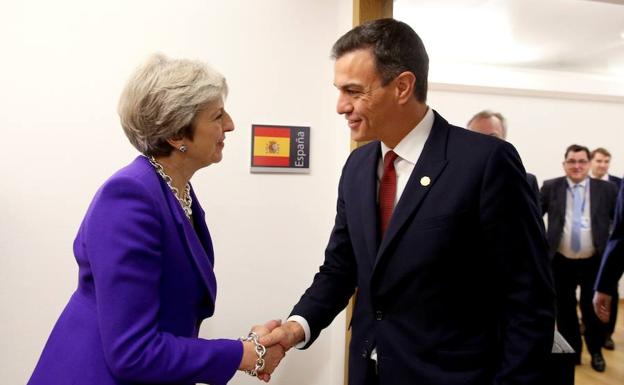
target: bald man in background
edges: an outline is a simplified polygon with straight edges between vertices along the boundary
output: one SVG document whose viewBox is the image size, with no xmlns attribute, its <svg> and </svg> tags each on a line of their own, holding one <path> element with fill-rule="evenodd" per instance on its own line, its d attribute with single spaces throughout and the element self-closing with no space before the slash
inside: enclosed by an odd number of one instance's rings
<svg viewBox="0 0 624 385">
<path fill-rule="evenodd" d="M 488 110 L 483 110 L 474 115 L 467 124 L 467 128 L 472 131 L 487 135 L 496 137 L 502 140 L 506 140 L 507 132 L 507 127 L 506 120 L 501 113 Z M 539 201 L 539 187 L 535 175 L 526 172 L 527 181 L 531 187 L 532 190 L 537 203 Z"/>
</svg>

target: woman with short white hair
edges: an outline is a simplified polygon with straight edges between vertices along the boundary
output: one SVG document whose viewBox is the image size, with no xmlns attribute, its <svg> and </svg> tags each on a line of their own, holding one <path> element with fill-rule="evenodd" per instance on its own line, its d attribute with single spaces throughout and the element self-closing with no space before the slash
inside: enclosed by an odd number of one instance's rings
<svg viewBox="0 0 624 385">
<path fill-rule="evenodd" d="M 257 339 L 279 325 L 278 320 L 254 327 L 248 337 L 241 340 L 197 338 L 201 321 L 213 314 L 217 288 L 213 269 L 214 255 L 211 240 L 202 209 L 189 181 L 195 172 L 221 160 L 226 134 L 234 130 L 234 124 L 223 106 L 227 90 L 225 78 L 215 70 L 198 61 L 169 59 L 163 55 L 153 55 L 128 81 L 118 105 L 121 124 L 130 142 L 142 155 L 110 177 L 97 192 L 85 216 L 74 243 L 74 252 L 79 268 L 78 286 L 53 329 L 30 380 L 29 385 L 70 384 L 107 385 L 150 384 L 226 384 L 238 370 L 244 370 L 266 381 L 285 352 L 279 345 L 266 349 Z"/>
</svg>

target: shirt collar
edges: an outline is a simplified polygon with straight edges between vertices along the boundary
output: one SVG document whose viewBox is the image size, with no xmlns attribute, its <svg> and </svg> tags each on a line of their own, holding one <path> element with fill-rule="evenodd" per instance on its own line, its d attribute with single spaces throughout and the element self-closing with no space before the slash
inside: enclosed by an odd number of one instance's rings
<svg viewBox="0 0 624 385">
<path fill-rule="evenodd" d="M 606 173 L 600 178 L 595 177 L 591 171 L 590 172 L 589 174 L 591 178 L 598 179 L 606 181 L 609 181 L 609 175 L 610 174 Z"/>
<path fill-rule="evenodd" d="M 392 149 L 381 142 L 382 159 L 388 151 L 392 150 L 402 159 L 415 165 L 422 151 L 425 142 L 428 137 L 434 122 L 434 114 L 432 109 L 428 107 L 425 115 L 417 125 Z"/>
<path fill-rule="evenodd" d="M 582 181 L 578 183 L 573 182 L 569 177 L 566 177 L 567 183 L 569 188 L 571 189 L 577 184 L 582 187 L 585 188 L 585 186 L 589 179 L 589 176 Z"/>
</svg>

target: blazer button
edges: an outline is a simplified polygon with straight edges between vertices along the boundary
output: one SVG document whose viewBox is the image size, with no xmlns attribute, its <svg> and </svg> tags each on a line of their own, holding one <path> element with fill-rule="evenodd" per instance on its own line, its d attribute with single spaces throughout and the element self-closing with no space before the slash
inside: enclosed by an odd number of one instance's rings
<svg viewBox="0 0 624 385">
<path fill-rule="evenodd" d="M 361 357 L 365 359 L 368 358 L 368 354 L 367 350 L 364 350 L 362 353 Z"/>
<path fill-rule="evenodd" d="M 381 321 L 383 319 L 383 315 L 382 311 L 378 311 L 380 310 L 376 311 L 376 320 Z"/>
</svg>

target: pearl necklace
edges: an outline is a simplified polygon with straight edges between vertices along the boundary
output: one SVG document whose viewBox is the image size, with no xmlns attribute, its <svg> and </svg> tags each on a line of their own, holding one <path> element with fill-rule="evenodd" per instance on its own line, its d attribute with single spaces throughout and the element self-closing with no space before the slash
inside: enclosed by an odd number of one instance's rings
<svg viewBox="0 0 624 385">
<path fill-rule="evenodd" d="M 189 183 L 186 184 L 184 196 L 181 198 L 179 194 L 179 190 L 172 185 L 172 179 L 166 174 L 162 165 L 156 161 L 154 157 L 150 156 L 148 159 L 151 164 L 153 165 L 157 173 L 161 176 L 173 193 L 177 200 L 180 204 L 183 210 L 186 217 L 191 221 L 192 211 L 191 204 L 192 206 L 192 199 L 190 193 L 190 187 Z"/>
</svg>

